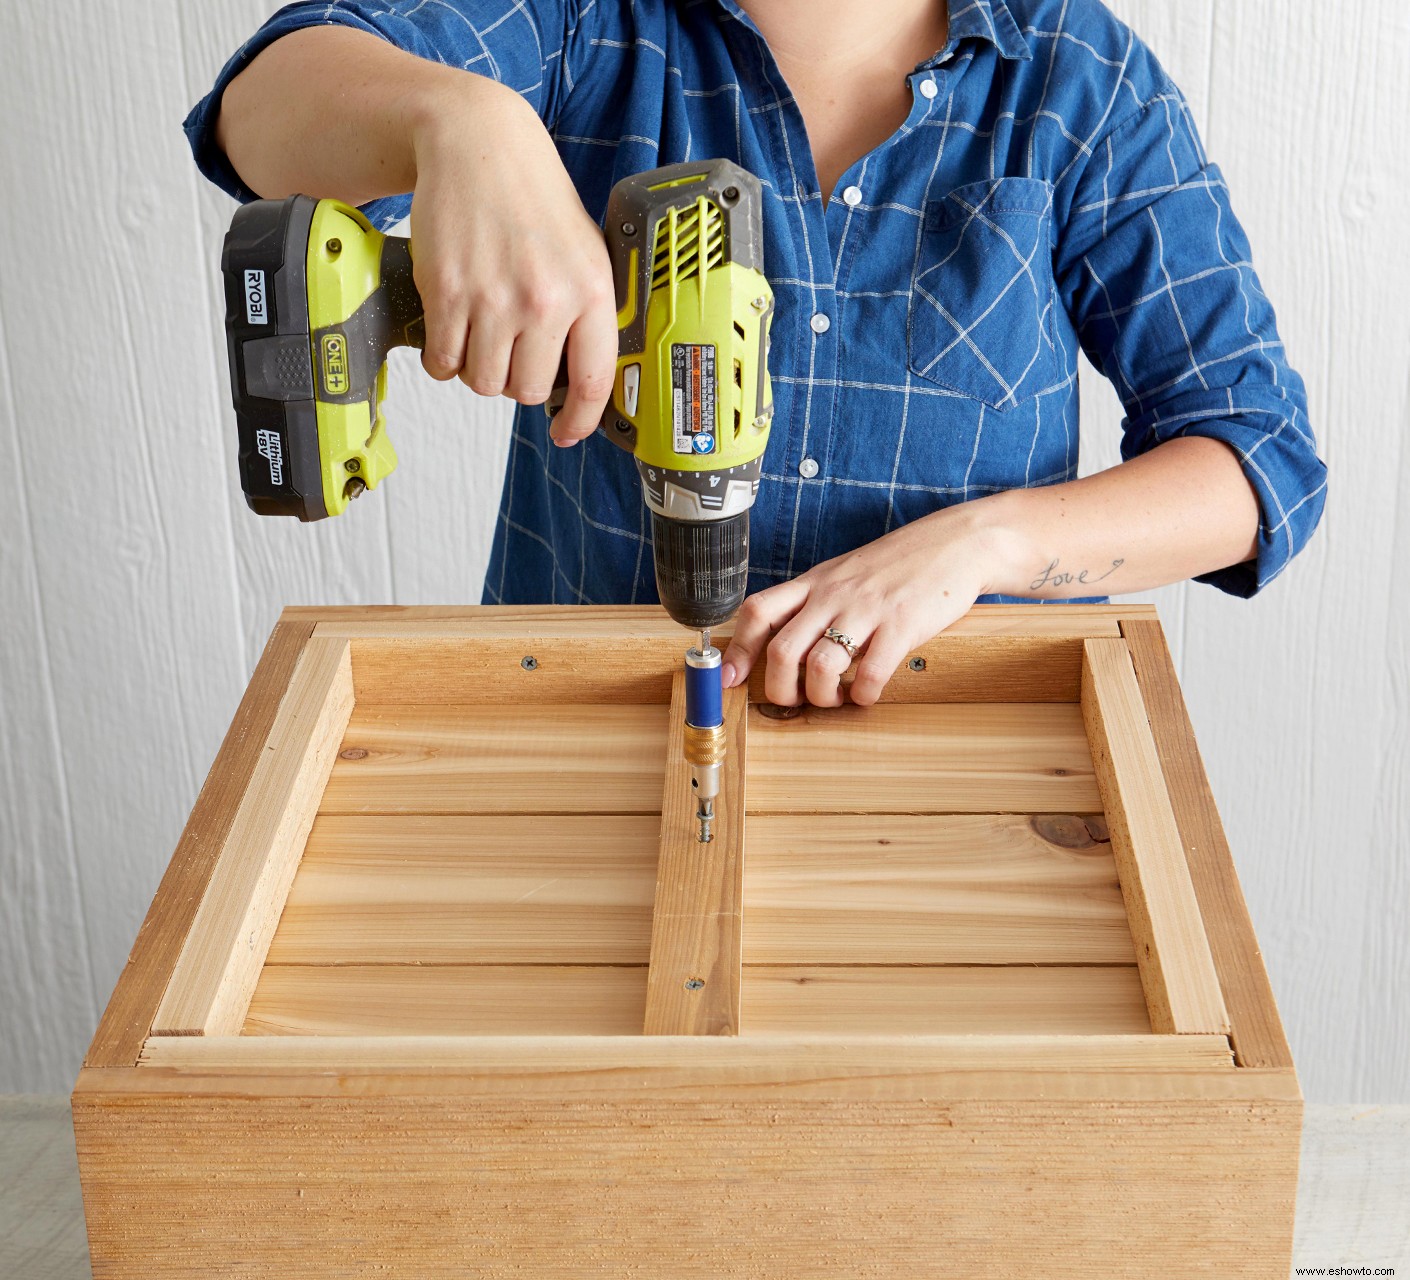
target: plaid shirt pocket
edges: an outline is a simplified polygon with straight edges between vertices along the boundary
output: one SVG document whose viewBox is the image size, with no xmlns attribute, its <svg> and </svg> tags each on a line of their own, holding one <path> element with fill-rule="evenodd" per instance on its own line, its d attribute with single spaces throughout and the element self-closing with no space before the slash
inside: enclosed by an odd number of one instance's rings
<svg viewBox="0 0 1410 1280">
<path fill-rule="evenodd" d="M 1011 409 L 1064 378 L 1063 362 L 1055 337 L 1054 310 L 1058 303 L 1052 267 L 1052 184 L 1036 179 L 1010 177 L 966 185 L 929 204 L 912 285 L 907 339 L 909 367 L 916 375 L 1001 411 Z"/>
</svg>

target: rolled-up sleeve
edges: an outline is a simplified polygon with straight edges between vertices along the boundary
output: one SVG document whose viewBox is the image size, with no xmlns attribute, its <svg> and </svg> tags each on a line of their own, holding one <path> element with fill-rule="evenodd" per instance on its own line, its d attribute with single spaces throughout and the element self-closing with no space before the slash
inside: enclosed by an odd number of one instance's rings
<svg viewBox="0 0 1410 1280">
<path fill-rule="evenodd" d="M 1073 189 L 1055 264 L 1062 296 L 1089 359 L 1114 383 L 1126 410 L 1121 456 L 1128 459 L 1180 435 L 1223 440 L 1236 454 L 1261 506 L 1257 559 L 1198 578 L 1234 595 L 1250 597 L 1278 576 L 1307 541 L 1321 519 L 1327 476 L 1309 424 L 1304 382 L 1288 362 L 1273 311 L 1254 271 L 1248 239 L 1234 214 L 1219 167 L 1208 163 L 1182 95 L 1169 83 L 1098 142 Z"/>
<path fill-rule="evenodd" d="M 572 82 L 569 45 L 578 23 L 578 0 L 375 0 L 324 0 L 320 3 L 293 3 L 279 10 L 228 60 L 211 90 L 191 111 L 183 124 L 198 167 L 207 178 L 243 203 L 257 196 L 244 184 L 217 143 L 214 130 L 225 88 L 264 48 L 282 36 L 304 27 L 339 25 L 373 34 L 416 56 L 492 78 L 520 93 L 549 125 L 554 122 Z M 373 201 L 363 207 L 371 220 L 384 229 L 400 220 L 410 210 L 408 195 Z"/>
</svg>

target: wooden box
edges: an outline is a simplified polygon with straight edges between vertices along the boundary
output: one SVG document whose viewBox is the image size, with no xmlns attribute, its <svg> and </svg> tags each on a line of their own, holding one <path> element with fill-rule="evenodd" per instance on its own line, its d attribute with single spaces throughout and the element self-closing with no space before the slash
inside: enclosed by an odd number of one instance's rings
<svg viewBox="0 0 1410 1280">
<path fill-rule="evenodd" d="M 680 660 L 688 636 L 653 609 L 295 609 L 277 625 L 132 951 L 79 1078 L 72 1102 L 95 1277 L 741 1277 L 843 1280 L 865 1277 L 1287 1278 L 1302 1106 L 1293 1066 L 1158 621 L 1148 607 L 982 607 L 911 657 L 877 707 L 795 711 L 762 703 L 762 680 L 726 696 L 729 752 L 716 843 L 696 844 L 681 750 Z"/>
</svg>

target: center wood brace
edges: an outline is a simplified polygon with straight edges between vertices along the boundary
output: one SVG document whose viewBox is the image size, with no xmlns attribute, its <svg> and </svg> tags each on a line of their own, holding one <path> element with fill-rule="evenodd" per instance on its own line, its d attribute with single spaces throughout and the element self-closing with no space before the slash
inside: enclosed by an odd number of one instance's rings
<svg viewBox="0 0 1410 1280">
<path fill-rule="evenodd" d="M 678 671 L 673 680 L 644 1026 L 646 1035 L 737 1035 L 740 1024 L 743 844 L 744 836 L 747 690 L 743 687 L 725 690 L 723 707 L 726 744 L 713 840 L 705 845 L 697 839 L 696 809 L 684 752 L 685 714 L 685 677 Z"/>
</svg>

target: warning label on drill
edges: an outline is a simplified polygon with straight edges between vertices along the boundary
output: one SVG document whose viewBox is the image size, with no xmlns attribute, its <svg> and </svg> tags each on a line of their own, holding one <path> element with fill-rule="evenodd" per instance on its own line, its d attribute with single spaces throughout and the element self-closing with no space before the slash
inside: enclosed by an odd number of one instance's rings
<svg viewBox="0 0 1410 1280">
<path fill-rule="evenodd" d="M 716 446 L 716 347 L 712 344 L 688 344 L 672 343 L 673 449 L 678 454 L 712 454 Z"/>
</svg>

